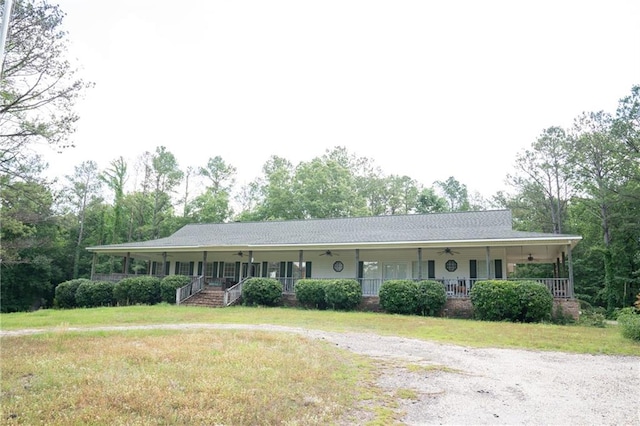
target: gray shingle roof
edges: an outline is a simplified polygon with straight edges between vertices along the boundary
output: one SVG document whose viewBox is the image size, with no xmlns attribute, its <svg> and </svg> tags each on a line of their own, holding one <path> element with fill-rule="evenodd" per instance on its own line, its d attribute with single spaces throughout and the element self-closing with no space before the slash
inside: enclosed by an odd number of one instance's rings
<svg viewBox="0 0 640 426">
<path fill-rule="evenodd" d="M 88 250 L 124 248 L 157 248 L 235 246 L 269 246 L 298 245 L 363 244 L 409 242 L 461 241 L 562 237 L 554 234 L 513 231 L 511 211 L 506 210 L 464 212 L 418 215 L 380 216 L 349 218 L 258 222 L 243 222 L 208 224 L 188 224 L 169 237 L 155 240 L 106 246 L 89 247 Z M 581 238 L 575 236 L 564 237 Z"/>
</svg>

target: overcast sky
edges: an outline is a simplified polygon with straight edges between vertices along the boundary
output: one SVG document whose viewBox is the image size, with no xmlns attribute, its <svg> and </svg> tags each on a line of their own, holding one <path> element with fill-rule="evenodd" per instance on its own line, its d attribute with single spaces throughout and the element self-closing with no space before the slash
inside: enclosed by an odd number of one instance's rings
<svg viewBox="0 0 640 426">
<path fill-rule="evenodd" d="M 126 2 L 59 0 L 72 46 L 71 57 L 77 58 L 84 79 L 97 83 L 76 106 L 81 118 L 73 138 L 77 148 L 48 157 L 51 174 L 66 175 L 84 160 L 95 160 L 101 168 L 120 155 L 132 161 L 142 153 L 163 145 L 176 156 L 182 168 L 203 166 L 208 158 L 218 155 L 237 168 L 239 185 L 256 177 L 271 154 L 285 157 L 295 164 L 307 161 L 338 145 L 359 156 L 371 158 L 387 174 L 407 175 L 427 186 L 451 176 L 487 197 L 504 188 L 504 179 L 512 168 L 516 154 L 529 146 L 545 128 L 555 125 L 568 127 L 581 112 L 603 110 L 614 113 L 619 99 L 629 94 L 632 86 L 640 83 L 640 0 L 575 1 L 428 1 L 324 0 L 198 1 L 130 0 Z"/>
</svg>

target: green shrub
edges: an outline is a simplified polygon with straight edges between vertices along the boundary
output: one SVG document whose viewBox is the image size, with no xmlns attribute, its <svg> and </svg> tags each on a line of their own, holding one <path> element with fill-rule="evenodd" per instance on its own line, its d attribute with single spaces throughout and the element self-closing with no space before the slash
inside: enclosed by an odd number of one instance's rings
<svg viewBox="0 0 640 426">
<path fill-rule="evenodd" d="M 396 314 L 415 314 L 418 310 L 418 286 L 414 281 L 408 280 L 389 280 L 383 282 L 379 291 L 379 303 L 383 310 L 389 313 Z"/>
<path fill-rule="evenodd" d="M 166 303 L 175 304 L 176 300 L 176 290 L 190 283 L 192 278 L 187 276 L 181 275 L 170 275 L 165 277 L 161 280 L 160 285 L 161 301 Z"/>
<path fill-rule="evenodd" d="M 601 307 L 593 307 L 581 311 L 578 323 L 581 325 L 586 326 L 602 328 L 606 327 L 606 310 Z"/>
<path fill-rule="evenodd" d="M 618 323 L 623 337 L 638 341 L 640 341 L 640 314 L 634 313 L 631 311 L 621 313 L 618 317 Z"/>
<path fill-rule="evenodd" d="M 519 299 L 519 314 L 516 319 L 521 322 L 539 322 L 551 319 L 553 307 L 553 296 L 547 286 L 543 284 L 531 281 L 518 281 L 515 289 Z"/>
<path fill-rule="evenodd" d="M 446 291 L 444 285 L 436 281 L 424 280 L 417 283 L 417 314 L 425 316 L 436 316 L 444 307 L 446 303 Z"/>
<path fill-rule="evenodd" d="M 160 278 L 149 276 L 138 276 L 126 278 L 118 282 L 114 288 L 114 296 L 118 305 L 127 305 L 146 304 L 151 305 L 159 302 L 161 297 L 160 288 Z"/>
<path fill-rule="evenodd" d="M 332 280 L 327 283 L 325 288 L 326 302 L 328 307 L 337 310 L 353 310 L 361 303 L 362 297 L 362 290 L 361 286 L 357 280 L 349 279 L 340 279 L 336 280 Z"/>
<path fill-rule="evenodd" d="M 295 286 L 295 292 L 297 301 L 303 306 L 316 309 L 326 309 L 327 305 L 326 301 L 325 288 L 328 280 L 306 279 L 300 279 Z"/>
<path fill-rule="evenodd" d="M 91 307 L 112 306 L 114 302 L 114 285 L 112 282 L 100 281 L 90 281 L 88 280 L 79 284 L 75 296 L 77 306 L 89 308 Z"/>
<path fill-rule="evenodd" d="M 81 278 L 63 282 L 57 285 L 55 289 L 54 306 L 58 308 L 74 308 L 78 306 L 76 302 L 76 292 L 81 283 L 87 282 L 91 281 L 87 279 Z"/>
<path fill-rule="evenodd" d="M 516 289 L 517 283 L 513 281 L 495 280 L 489 280 L 485 281 L 478 281 L 473 285 L 470 295 L 475 317 L 481 320 L 496 321 L 501 321 L 505 320 L 514 321 L 519 317 L 520 311 L 520 300 Z"/>
<path fill-rule="evenodd" d="M 281 283 L 277 280 L 269 278 L 255 278 L 251 278 L 245 281 L 242 286 L 242 296 L 243 304 L 251 306 L 259 305 L 264 306 L 276 306 L 281 302 L 283 288 Z"/>
</svg>

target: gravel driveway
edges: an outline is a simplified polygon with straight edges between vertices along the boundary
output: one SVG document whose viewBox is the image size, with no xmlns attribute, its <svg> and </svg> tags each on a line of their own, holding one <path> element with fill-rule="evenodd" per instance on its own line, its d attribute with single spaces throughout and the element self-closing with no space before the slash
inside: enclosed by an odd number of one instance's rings
<svg viewBox="0 0 640 426">
<path fill-rule="evenodd" d="M 519 425 L 640 425 L 640 356 L 581 355 L 552 352 L 506 349 L 481 349 L 435 343 L 421 340 L 370 334 L 329 332 L 271 325 L 184 324 L 180 325 L 165 325 L 91 328 L 92 330 L 147 329 L 155 328 L 176 329 L 246 329 L 297 333 L 315 339 L 322 339 L 344 349 L 379 360 L 381 369 L 377 384 L 394 396 L 400 389 L 411 397 L 399 400 L 402 422 L 409 425 L 431 425 L 435 424 L 460 425 L 498 424 Z M 1 331 L 0 335 L 13 335 L 39 333 L 45 330 L 24 330 L 20 331 Z M 86 329 L 69 327 L 69 331 Z"/>
</svg>

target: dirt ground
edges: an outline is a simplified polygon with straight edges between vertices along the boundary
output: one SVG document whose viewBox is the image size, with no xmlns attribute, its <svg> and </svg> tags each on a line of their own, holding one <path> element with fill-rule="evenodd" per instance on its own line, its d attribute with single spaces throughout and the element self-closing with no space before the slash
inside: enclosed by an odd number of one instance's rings
<svg viewBox="0 0 640 426">
<path fill-rule="evenodd" d="M 246 329 L 297 333 L 312 339 L 322 339 L 343 349 L 374 358 L 381 366 L 377 384 L 392 395 L 411 395 L 399 400 L 400 422 L 410 425 L 640 425 L 640 356 L 583 355 L 552 352 L 506 349 L 482 349 L 442 344 L 419 340 L 370 334 L 329 332 L 269 325 L 246 325 L 185 324 L 123 327 L 102 327 L 98 329 L 164 328 L 173 329 Z M 0 335 L 12 335 L 38 333 L 44 330 L 24 330 L 20 331 L 1 331 Z M 82 329 L 68 327 L 69 331 Z"/>
</svg>

